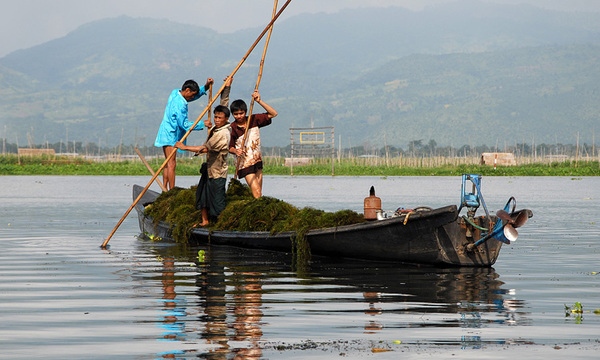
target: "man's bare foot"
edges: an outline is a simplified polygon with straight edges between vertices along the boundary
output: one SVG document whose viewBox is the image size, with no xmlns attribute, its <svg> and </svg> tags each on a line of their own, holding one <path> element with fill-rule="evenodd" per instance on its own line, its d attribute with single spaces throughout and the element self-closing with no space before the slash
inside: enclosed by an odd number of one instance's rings
<svg viewBox="0 0 600 360">
<path fill-rule="evenodd" d="M 207 221 L 204 221 L 197 223 L 192 226 L 192 228 L 203 227 L 207 226 L 208 224 L 209 226 L 209 222 Z"/>
</svg>

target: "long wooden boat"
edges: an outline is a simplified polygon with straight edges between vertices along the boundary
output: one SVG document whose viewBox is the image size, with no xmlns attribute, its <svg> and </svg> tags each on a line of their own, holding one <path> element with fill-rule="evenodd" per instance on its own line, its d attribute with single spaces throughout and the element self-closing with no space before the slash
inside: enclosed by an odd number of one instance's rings
<svg viewBox="0 0 600 360">
<path fill-rule="evenodd" d="M 505 238 L 497 239 L 499 231 L 486 232 L 485 226 L 490 223 L 495 224 L 495 229 L 511 228 L 510 219 L 504 221 L 495 214 L 469 218 L 459 215 L 460 209 L 455 204 L 436 209 L 424 208 L 397 216 L 363 223 L 309 231 L 306 235 L 311 254 L 355 259 L 452 266 L 489 267 L 496 262 L 503 243 L 510 241 Z M 213 231 L 203 228 L 193 228 L 189 240 L 191 244 L 223 245 L 288 252 L 292 251 L 293 232 L 285 232 L 274 234 L 267 232 Z M 167 240 L 171 238 L 171 224 L 163 222 L 154 223 L 153 219 L 144 214 L 144 207 L 151 203 L 158 197 L 159 193 L 147 190 L 135 207 L 138 214 L 139 226 L 143 234 Z M 529 209 L 509 214 L 515 219 L 521 214 L 519 227 L 532 213 Z M 142 186 L 134 185 L 132 198 L 136 199 L 143 190 Z"/>
</svg>

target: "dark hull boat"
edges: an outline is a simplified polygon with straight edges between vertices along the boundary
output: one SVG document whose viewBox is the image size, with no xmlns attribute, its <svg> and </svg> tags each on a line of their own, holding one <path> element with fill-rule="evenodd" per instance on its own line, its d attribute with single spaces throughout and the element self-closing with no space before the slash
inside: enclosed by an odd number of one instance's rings
<svg viewBox="0 0 600 360">
<path fill-rule="evenodd" d="M 522 225 L 531 214 L 529 210 L 491 215 L 476 217 L 459 216 L 463 204 L 471 212 L 478 198 L 482 200 L 478 190 L 474 194 L 466 192 L 466 199 L 460 207 L 452 205 L 436 209 L 423 208 L 379 220 L 356 224 L 309 231 L 306 235 L 311 254 L 354 259 L 451 266 L 462 266 L 485 267 L 493 265 L 496 261 L 503 243 L 510 242 L 507 238 L 516 239 L 515 228 Z M 227 245 L 231 246 L 287 252 L 292 252 L 294 232 L 285 232 L 274 234 L 267 232 L 247 232 L 210 230 L 202 228 L 193 228 L 188 241 L 193 244 Z M 136 205 L 140 228 L 143 234 L 155 236 L 165 240 L 172 239 L 170 231 L 171 224 L 163 222 L 154 223 L 153 219 L 144 214 L 144 206 L 154 201 L 159 193 L 148 190 Z M 136 199 L 143 190 L 142 186 L 134 185 L 132 198 Z M 488 232 L 486 226 L 493 230 Z"/>
</svg>

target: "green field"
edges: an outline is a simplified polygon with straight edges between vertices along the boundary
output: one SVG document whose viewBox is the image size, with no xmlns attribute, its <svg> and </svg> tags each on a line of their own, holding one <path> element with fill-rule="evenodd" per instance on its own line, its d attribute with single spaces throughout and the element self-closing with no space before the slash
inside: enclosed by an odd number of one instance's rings
<svg viewBox="0 0 600 360">
<path fill-rule="evenodd" d="M 406 163 L 373 159 L 342 159 L 334 161 L 334 175 L 339 176 L 454 176 L 466 173 L 474 173 L 486 176 L 600 176 L 600 166 L 598 161 L 570 161 L 545 163 L 531 163 L 515 166 L 498 166 L 495 170 L 492 166 L 479 165 L 467 162 L 437 161 L 423 161 L 423 159 Z M 0 175 L 133 175 L 137 176 L 150 175 L 149 171 L 142 162 L 133 160 L 110 162 L 95 162 L 84 159 L 52 156 L 32 156 L 0 155 Z M 332 176 L 332 167 L 330 158 L 309 165 L 293 167 L 293 175 Z M 177 175 L 198 175 L 202 158 L 182 158 L 177 160 Z M 291 167 L 284 166 L 281 158 L 265 159 L 264 175 L 291 175 Z M 147 161 L 155 171 L 159 169 L 165 159 L 160 158 Z M 229 173 L 233 173 L 233 164 L 231 164 Z"/>
</svg>

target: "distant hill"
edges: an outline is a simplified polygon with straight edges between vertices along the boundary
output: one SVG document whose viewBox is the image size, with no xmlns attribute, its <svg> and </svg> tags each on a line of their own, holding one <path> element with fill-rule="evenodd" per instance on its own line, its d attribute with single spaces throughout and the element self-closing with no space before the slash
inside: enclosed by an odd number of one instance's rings
<svg viewBox="0 0 600 360">
<path fill-rule="evenodd" d="M 363 90 L 339 98 L 331 97 L 331 113 L 336 127 L 346 124 L 364 124 L 348 134 L 355 139 L 366 139 L 372 143 L 405 144 L 414 139 L 434 140 L 442 144 L 458 146 L 465 144 L 504 144 L 554 142 L 574 143 L 578 132 L 587 135 L 584 140 L 591 144 L 593 130 L 600 127 L 599 115 L 600 111 L 600 72 L 597 71 L 600 57 L 600 45 L 572 45 L 539 47 L 471 54 L 425 55 L 412 55 L 391 62 L 357 79 L 350 87 Z M 364 106 L 369 106 L 369 111 L 357 112 Z M 370 100 L 368 104 L 363 104 L 365 98 Z"/>
<path fill-rule="evenodd" d="M 522 5 L 516 6 L 464 1 L 416 12 L 400 8 L 346 10 L 335 14 L 305 14 L 276 23 L 267 58 L 261 88 L 263 99 L 276 108 L 280 114 L 271 126 L 263 129 L 264 144 L 268 146 L 289 144 L 289 127 L 334 126 L 345 147 L 365 143 L 404 146 L 412 140 L 436 140 L 439 145 L 514 143 L 524 141 L 573 143 L 576 131 L 589 137 L 598 125 L 600 84 L 598 72 L 600 49 L 600 25 L 597 14 L 555 12 Z M 69 139 L 115 146 L 122 138 L 125 143 L 152 144 L 170 91 L 192 77 L 202 84 L 208 76 L 215 77 L 219 89 L 223 77 L 231 72 L 262 29 L 250 29 L 230 34 L 220 34 L 208 29 L 159 20 L 121 17 L 89 23 L 60 39 L 10 54 L 0 59 L 0 123 L 0 137 L 26 144 L 28 132 L 39 143 Z M 255 82 L 262 47 L 261 43 L 235 77 L 232 97 L 248 99 Z M 191 118 L 198 116 L 208 100 L 202 99 L 190 105 Z M 192 135 L 191 142 L 201 142 L 204 136 Z"/>
</svg>

